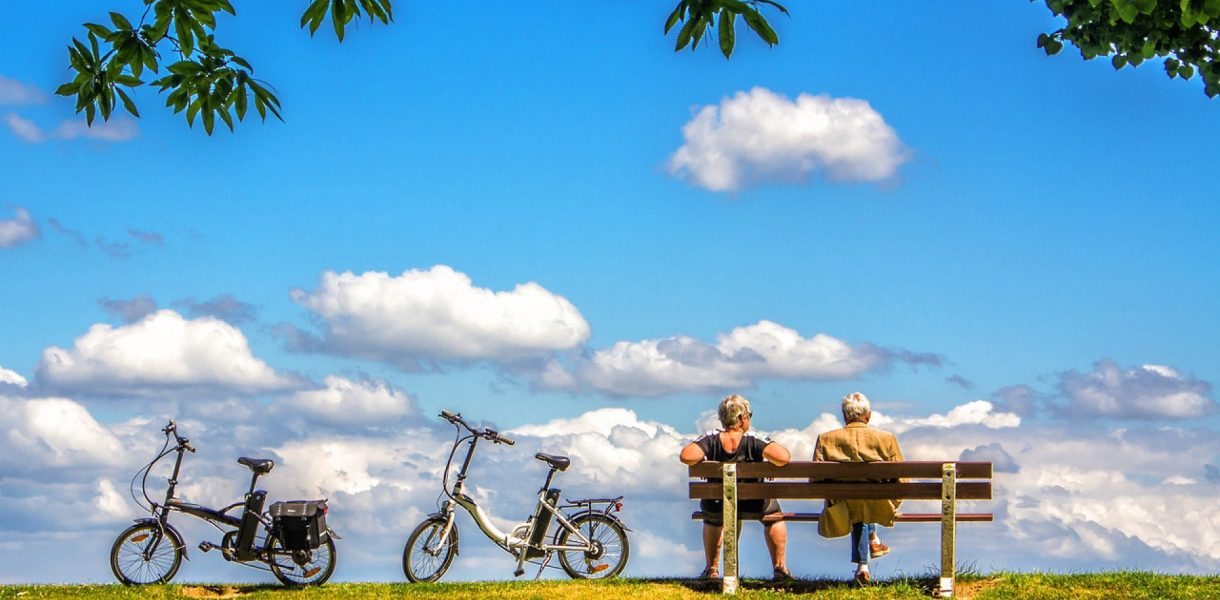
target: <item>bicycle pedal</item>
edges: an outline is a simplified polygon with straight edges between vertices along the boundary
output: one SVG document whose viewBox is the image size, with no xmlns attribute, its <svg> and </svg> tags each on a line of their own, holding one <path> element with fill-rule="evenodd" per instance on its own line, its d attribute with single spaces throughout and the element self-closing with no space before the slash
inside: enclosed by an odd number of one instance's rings
<svg viewBox="0 0 1220 600">
<path fill-rule="evenodd" d="M 200 543 L 198 547 L 201 552 L 206 553 L 214 549 L 215 545 L 209 542 L 205 541 Z"/>
</svg>

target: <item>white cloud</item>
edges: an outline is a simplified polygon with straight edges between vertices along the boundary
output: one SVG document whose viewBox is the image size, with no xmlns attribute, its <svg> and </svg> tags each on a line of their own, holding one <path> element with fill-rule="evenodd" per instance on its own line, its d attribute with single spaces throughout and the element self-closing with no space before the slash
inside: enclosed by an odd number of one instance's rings
<svg viewBox="0 0 1220 600">
<path fill-rule="evenodd" d="M 794 101 L 761 87 L 722 100 L 719 106 L 703 106 L 683 128 L 684 144 L 669 159 L 669 171 L 697 185 L 713 191 L 728 191 L 766 182 L 804 182 L 812 173 L 821 171 L 831 181 L 881 181 L 892 177 L 909 156 L 894 131 L 879 113 L 864 100 L 800 94 Z"/>
<path fill-rule="evenodd" d="M 30 216 L 27 210 L 21 207 L 17 207 L 13 219 L 0 219 L 0 248 L 11 248 L 37 238 L 40 234 L 38 226 Z"/>
<path fill-rule="evenodd" d="M 11 113 L 5 116 L 6 123 L 13 134 L 23 141 L 29 143 L 41 143 L 47 141 L 48 136 L 38 125 L 31 121 L 21 117 L 15 113 Z"/>
<path fill-rule="evenodd" d="M 72 350 L 53 346 L 44 350 L 37 370 L 39 382 L 56 389 L 77 390 L 83 393 L 151 395 L 168 391 L 182 392 L 212 390 L 239 392 L 260 392 L 286 389 L 299 386 L 295 379 L 280 374 L 252 355 L 247 340 L 240 330 L 218 319 L 207 317 L 187 321 L 172 310 L 159 310 L 132 324 L 116 327 L 106 324 L 97 324 L 75 340 Z"/>
<path fill-rule="evenodd" d="M 138 124 L 125 116 L 117 116 L 108 121 L 97 121 L 91 126 L 82 121 L 63 121 L 54 131 L 47 131 L 34 122 L 11 112 L 4 118 L 11 132 L 24 142 L 36 144 L 54 140 L 90 139 L 109 142 L 120 142 L 129 140 L 138 136 L 140 132 Z"/>
<path fill-rule="evenodd" d="M 1 367 L 0 368 L 0 384 L 6 384 L 15 385 L 19 387 L 27 387 L 28 383 L 24 377 L 14 371 Z"/>
<path fill-rule="evenodd" d="M 586 341 L 590 334 L 589 325 L 571 302 L 532 282 L 519 284 L 511 291 L 494 291 L 473 286 L 468 276 L 442 264 L 425 271 L 409 270 L 395 277 L 382 272 L 367 272 L 363 274 L 324 272 L 317 291 L 293 290 L 293 299 L 325 320 L 326 333 L 318 348 L 340 354 L 366 357 L 409 368 L 417 361 L 473 360 L 508 360 L 572 348 Z"/>
<path fill-rule="evenodd" d="M 897 434 L 918 427 L 951 428 L 966 425 L 979 425 L 992 429 L 1018 427 L 1022 419 L 1014 413 L 996 412 L 991 402 L 984 400 L 976 400 L 955 407 L 945 414 L 932 414 L 927 417 L 894 419 L 886 423 L 878 421 L 878 425 L 885 425 Z"/>
<path fill-rule="evenodd" d="M 793 329 L 765 320 L 748 326 L 739 327 L 726 334 L 719 334 L 715 346 L 687 336 L 629 342 L 620 341 L 608 348 L 596 351 L 590 358 L 577 360 L 566 371 L 557 360 L 547 364 L 535 382 L 538 387 L 575 390 L 584 387 L 613 395 L 658 396 L 683 392 L 706 392 L 752 387 L 757 380 L 771 378 L 817 380 L 846 379 L 886 365 L 894 359 L 916 363 L 927 361 L 922 358 L 909 358 L 910 354 L 885 351 L 866 344 L 854 346 L 824 333 L 805 338 Z"/>
<path fill-rule="evenodd" d="M 313 421 L 343 426 L 375 425 L 392 423 L 419 414 L 418 408 L 408 395 L 385 382 L 355 381 L 333 375 L 325 378 L 325 388 L 300 391 L 283 400 L 284 409 L 292 413 L 302 413 Z"/>
<path fill-rule="evenodd" d="M 1073 417 L 1106 417 L 1120 419 L 1188 419 L 1202 417 L 1215 413 L 1220 407 L 1210 395 L 1211 384 L 1182 374 L 1168 366 L 1148 364 L 1125 371 L 1113 361 L 1101 360 L 1094 364 L 1092 373 L 1083 374 L 1072 371 L 1060 374 L 1059 390 L 1069 401 L 1063 412 Z"/>
<path fill-rule="evenodd" d="M 40 398 L 27 400 L 0 396 L 0 429 L 3 433 L 0 443 L 0 475 L 4 472 L 34 470 L 45 467 L 85 467 L 117 464 L 123 452 L 123 447 L 118 438 L 95 420 L 83 406 L 67 398 Z"/>
<path fill-rule="evenodd" d="M 26 85 L 18 81 L 2 76 L 0 76 L 0 106 L 9 105 L 19 105 L 38 104 L 45 101 L 46 95 L 40 90 L 32 86 Z"/>
</svg>

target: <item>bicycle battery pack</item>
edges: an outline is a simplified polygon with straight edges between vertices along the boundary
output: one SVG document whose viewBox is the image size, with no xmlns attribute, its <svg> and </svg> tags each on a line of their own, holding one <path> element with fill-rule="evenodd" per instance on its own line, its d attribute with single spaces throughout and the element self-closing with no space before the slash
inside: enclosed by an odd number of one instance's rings
<svg viewBox="0 0 1220 600">
<path fill-rule="evenodd" d="M 539 548 L 542 543 L 554 514 L 555 513 L 540 504 L 531 518 L 532 528 L 526 551 L 526 559 L 544 556 L 545 552 Z M 560 494 L 560 489 L 552 488 L 546 492 L 545 503 L 553 508 L 557 505 Z"/>
<path fill-rule="evenodd" d="M 236 556 L 238 560 L 243 561 L 254 560 L 258 555 L 252 548 L 258 530 L 261 525 L 259 518 L 265 502 L 266 492 L 258 489 L 247 496 L 242 518 L 238 531 L 238 536 L 236 550 Z"/>
</svg>

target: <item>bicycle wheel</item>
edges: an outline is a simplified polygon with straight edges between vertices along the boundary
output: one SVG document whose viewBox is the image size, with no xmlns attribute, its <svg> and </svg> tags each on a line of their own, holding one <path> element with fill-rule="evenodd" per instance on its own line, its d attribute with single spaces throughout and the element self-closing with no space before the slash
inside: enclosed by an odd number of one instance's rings
<svg viewBox="0 0 1220 600">
<path fill-rule="evenodd" d="M 603 579 L 615 577 L 625 568 L 630 552 L 629 542 L 625 531 L 620 523 L 606 515 L 595 513 L 584 513 L 571 520 L 572 524 L 594 546 L 589 550 L 558 550 L 561 567 L 570 577 L 581 579 Z M 572 531 L 561 526 L 557 544 L 563 546 L 568 545 Z M 573 545 L 579 544 L 579 540 L 572 540 Z"/>
<path fill-rule="evenodd" d="M 442 518 L 432 518 L 420 523 L 410 535 L 404 548 L 402 561 L 404 573 L 410 582 L 433 582 L 439 580 L 448 569 L 455 555 L 458 543 L 458 533 L 456 523 L 452 524 L 448 537 L 442 545 L 439 538 L 447 522 Z"/>
<path fill-rule="evenodd" d="M 270 550 L 269 565 L 276 578 L 287 586 L 301 586 L 320 585 L 326 582 L 332 575 L 336 565 L 336 550 L 331 536 L 327 535 L 320 546 L 316 549 L 288 551 L 283 549 L 282 544 L 278 537 L 271 537 L 268 545 Z"/>
<path fill-rule="evenodd" d="M 176 535 L 154 523 L 140 523 L 130 527 L 121 533 L 113 544 L 110 556 L 110 563 L 114 576 L 125 585 L 139 585 L 168 582 L 174 577 L 181 564 L 183 553 L 182 542 Z"/>
</svg>

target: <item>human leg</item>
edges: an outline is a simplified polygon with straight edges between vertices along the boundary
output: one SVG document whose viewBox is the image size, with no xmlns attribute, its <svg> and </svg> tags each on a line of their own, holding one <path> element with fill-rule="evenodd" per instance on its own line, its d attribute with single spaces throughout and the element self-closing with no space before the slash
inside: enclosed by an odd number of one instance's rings
<svg viewBox="0 0 1220 600">
<path fill-rule="evenodd" d="M 723 529 L 722 525 L 705 522 L 703 529 L 703 543 L 705 554 L 706 567 L 703 573 L 705 577 L 714 577 L 718 576 L 719 555 L 722 542 Z"/>
<path fill-rule="evenodd" d="M 851 562 L 861 565 L 867 565 L 870 557 L 869 548 L 869 526 L 872 524 L 858 523 L 852 524 L 851 539 Z"/>
<path fill-rule="evenodd" d="M 786 559 L 786 552 L 787 532 L 786 523 L 782 521 L 781 522 L 765 524 L 764 529 L 765 539 L 767 547 L 773 566 L 774 571 L 778 573 L 782 572 L 787 574 Z"/>
</svg>

